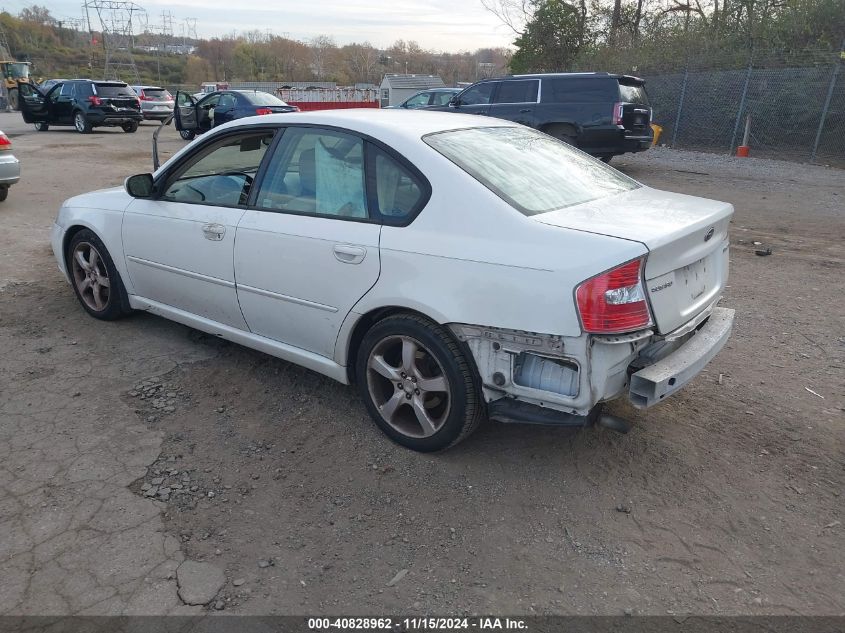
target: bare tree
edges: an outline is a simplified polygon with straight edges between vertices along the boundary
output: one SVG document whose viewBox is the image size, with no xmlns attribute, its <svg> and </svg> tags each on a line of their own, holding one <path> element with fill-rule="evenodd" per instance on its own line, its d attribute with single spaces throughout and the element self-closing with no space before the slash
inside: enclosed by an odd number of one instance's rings
<svg viewBox="0 0 845 633">
<path fill-rule="evenodd" d="M 530 20 L 533 14 L 534 0 L 481 0 L 481 4 L 486 10 L 494 15 L 505 25 L 512 30 L 515 35 L 519 35 L 523 32 L 525 24 Z"/>
</svg>

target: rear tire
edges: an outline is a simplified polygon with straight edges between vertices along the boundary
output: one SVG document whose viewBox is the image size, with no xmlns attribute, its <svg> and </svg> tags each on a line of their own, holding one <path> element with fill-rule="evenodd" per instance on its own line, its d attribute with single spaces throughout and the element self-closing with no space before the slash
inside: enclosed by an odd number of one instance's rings
<svg viewBox="0 0 845 633">
<path fill-rule="evenodd" d="M 2 202 L 6 200 L 8 196 L 8 192 L 9 188 L 8 186 L 0 186 L 0 202 Z"/>
<path fill-rule="evenodd" d="M 194 131 L 190 130 L 181 130 L 179 133 L 182 138 L 189 141 L 194 139 L 196 137 L 196 133 Z"/>
<path fill-rule="evenodd" d="M 135 121 L 125 123 L 121 126 L 124 132 L 129 133 L 135 133 L 139 126 L 139 122 Z"/>
<path fill-rule="evenodd" d="M 84 229 L 73 235 L 67 248 L 65 261 L 74 291 L 82 307 L 93 317 L 102 320 L 115 320 L 133 312 L 129 306 L 128 296 L 119 274 L 105 246 L 97 235 L 88 229 Z"/>
<path fill-rule="evenodd" d="M 614 155 L 610 154 L 611 155 L 603 155 L 599 156 L 600 160 L 607 164 L 609 164 L 611 161 Z"/>
<path fill-rule="evenodd" d="M 418 452 L 433 452 L 453 446 L 471 434 L 484 418 L 484 407 L 475 370 L 457 342 L 445 328 L 420 316 L 409 314 L 400 314 L 380 320 L 364 335 L 356 359 L 356 383 L 367 409 L 377 426 L 396 443 Z"/>
<path fill-rule="evenodd" d="M 35 129 L 40 132 L 48 131 L 49 128 L 49 124 L 42 122 L 36 122 L 34 125 Z"/>
<path fill-rule="evenodd" d="M 8 90 L 8 105 L 12 110 L 19 111 L 19 92 L 17 88 Z"/>
<path fill-rule="evenodd" d="M 83 112 L 77 111 L 74 116 L 74 124 L 75 128 L 79 133 L 86 134 L 90 133 L 92 129 L 92 125 Z"/>
</svg>

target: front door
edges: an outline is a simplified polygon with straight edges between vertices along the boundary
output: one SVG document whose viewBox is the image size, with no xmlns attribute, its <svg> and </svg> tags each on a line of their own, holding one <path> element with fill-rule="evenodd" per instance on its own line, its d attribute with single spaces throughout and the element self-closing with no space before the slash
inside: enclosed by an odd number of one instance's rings
<svg viewBox="0 0 845 633">
<path fill-rule="evenodd" d="M 174 124 L 177 131 L 194 131 L 198 129 L 198 119 L 196 107 L 197 102 L 192 95 L 181 91 L 177 91 L 175 99 L 174 120 Z"/>
<path fill-rule="evenodd" d="M 160 192 L 156 199 L 135 199 L 124 213 L 122 231 L 126 265 L 136 295 L 236 328 L 247 329 L 237 301 L 233 261 L 236 228 L 244 212 L 252 183 L 274 135 L 274 130 L 252 129 L 233 133 L 201 145 L 187 158 L 157 180 L 156 187 Z"/>
<path fill-rule="evenodd" d="M 243 314 L 252 332 L 327 357 L 332 357 L 339 329 L 350 310 L 375 283 L 380 273 L 379 245 L 380 225 L 368 207 L 365 183 L 364 142 L 360 137 L 332 130 L 289 127 L 280 141 L 254 200 L 254 209 L 246 210 L 238 226 L 234 262 L 238 296 Z"/>
<path fill-rule="evenodd" d="M 44 94 L 39 91 L 36 87 L 29 83 L 19 82 L 18 84 L 20 109 L 25 123 L 45 123 L 49 122 L 50 116 L 49 102 Z"/>
<path fill-rule="evenodd" d="M 494 117 L 509 120 L 524 125 L 533 127 L 535 123 L 535 111 L 539 89 L 539 79 L 521 79 L 519 80 L 505 80 L 501 81 L 489 110 L 489 115 Z"/>
<path fill-rule="evenodd" d="M 455 111 L 467 114 L 485 115 L 489 113 L 490 105 L 497 82 L 487 81 L 469 87 L 457 96 L 457 101 L 455 107 Z"/>
</svg>

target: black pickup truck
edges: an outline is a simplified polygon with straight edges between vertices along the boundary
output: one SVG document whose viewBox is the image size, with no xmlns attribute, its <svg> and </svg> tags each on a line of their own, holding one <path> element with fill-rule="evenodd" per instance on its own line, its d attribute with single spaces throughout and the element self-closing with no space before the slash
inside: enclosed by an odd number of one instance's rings
<svg viewBox="0 0 845 633">
<path fill-rule="evenodd" d="M 427 109 L 449 111 L 490 116 L 509 120 L 538 129 L 579 148 L 607 162 L 616 155 L 647 150 L 651 145 L 653 135 L 651 127 L 651 111 L 643 80 L 632 76 L 604 73 L 551 73 L 547 74 L 518 75 L 482 80 L 468 87 L 454 97 L 447 106 Z"/>
</svg>

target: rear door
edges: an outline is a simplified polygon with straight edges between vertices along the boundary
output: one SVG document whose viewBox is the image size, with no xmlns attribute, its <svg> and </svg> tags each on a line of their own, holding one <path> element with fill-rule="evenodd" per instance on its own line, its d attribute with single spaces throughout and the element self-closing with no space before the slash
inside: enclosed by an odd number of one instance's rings
<svg viewBox="0 0 845 633">
<path fill-rule="evenodd" d="M 174 118 L 174 124 L 177 131 L 193 131 L 198 129 L 197 100 L 191 95 L 181 91 L 177 91 L 175 99 Z"/>
<path fill-rule="evenodd" d="M 53 115 L 53 121 L 57 123 L 68 124 L 72 123 L 74 111 L 74 100 L 75 82 L 66 82 L 56 87 L 48 94 L 52 103 Z"/>
<path fill-rule="evenodd" d="M 539 79 L 518 79 L 501 81 L 495 94 L 489 110 L 489 115 L 494 117 L 508 120 L 528 126 L 534 127 L 535 117 L 534 118 L 539 92 Z"/>
<path fill-rule="evenodd" d="M 381 227 L 377 217 L 373 217 L 367 201 L 363 139 L 352 134 L 329 129 L 289 127 L 278 144 L 254 200 L 238 225 L 234 261 L 239 303 L 251 331 L 262 336 L 327 357 L 332 357 L 339 330 L 345 318 L 355 304 L 376 283 L 380 270 L 379 240 Z"/>
<path fill-rule="evenodd" d="M 25 123 L 47 123 L 50 119 L 50 112 L 49 103 L 46 96 L 37 89 L 36 87 L 29 83 L 19 82 L 18 84 L 20 109 Z"/>
<path fill-rule="evenodd" d="M 235 110 L 239 107 L 238 99 L 233 93 L 223 93 L 220 97 L 214 109 L 213 125 L 217 126 L 230 121 L 234 120 L 240 116 Z M 243 108 L 249 106 L 248 101 L 239 105 Z"/>
<path fill-rule="evenodd" d="M 619 82 L 619 105 L 622 123 L 629 136 L 646 136 L 651 134 L 650 126 L 651 120 L 651 107 L 642 80 L 631 77 L 620 77 Z"/>
</svg>

